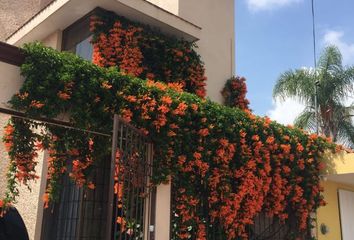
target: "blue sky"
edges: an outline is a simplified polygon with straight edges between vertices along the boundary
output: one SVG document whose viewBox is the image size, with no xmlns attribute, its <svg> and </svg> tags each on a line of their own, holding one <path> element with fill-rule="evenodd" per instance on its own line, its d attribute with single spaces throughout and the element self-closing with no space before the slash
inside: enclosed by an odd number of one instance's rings
<svg viewBox="0 0 354 240">
<path fill-rule="evenodd" d="M 304 108 L 294 100 L 288 100 L 284 103 L 272 101 L 272 89 L 279 75 L 286 70 L 313 66 L 313 58 L 311 4 L 311 0 L 236 0 L 236 73 L 247 78 L 248 95 L 253 111 L 259 115 L 268 115 L 272 118 L 284 124 L 291 123 L 297 114 Z M 354 0 L 315 0 L 316 12 L 317 56 L 325 45 L 336 44 L 342 52 L 344 64 L 354 64 Z"/>
</svg>

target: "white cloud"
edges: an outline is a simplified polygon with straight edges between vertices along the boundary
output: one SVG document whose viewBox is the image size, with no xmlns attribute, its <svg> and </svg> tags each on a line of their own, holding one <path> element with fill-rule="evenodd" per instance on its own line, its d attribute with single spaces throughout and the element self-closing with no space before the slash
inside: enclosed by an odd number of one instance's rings
<svg viewBox="0 0 354 240">
<path fill-rule="evenodd" d="M 248 7 L 250 10 L 256 12 L 256 11 L 267 10 L 272 10 L 277 8 L 284 7 L 290 5 L 294 3 L 298 3 L 302 1 L 303 0 L 246 0 Z"/>
<path fill-rule="evenodd" d="M 323 38 L 324 45 L 328 45 L 332 44 L 337 46 L 341 52 L 343 57 L 343 60 L 344 64 L 353 64 L 354 62 L 354 43 L 349 43 L 343 40 L 344 32 L 341 31 L 327 30 Z"/>
<path fill-rule="evenodd" d="M 278 101 L 273 101 L 273 108 L 267 112 L 267 114 L 271 119 L 283 124 L 287 125 L 289 124 L 293 124 L 296 117 L 304 110 L 305 106 L 299 103 L 298 101 L 294 99 L 289 98 L 284 101 L 276 100 Z"/>
</svg>

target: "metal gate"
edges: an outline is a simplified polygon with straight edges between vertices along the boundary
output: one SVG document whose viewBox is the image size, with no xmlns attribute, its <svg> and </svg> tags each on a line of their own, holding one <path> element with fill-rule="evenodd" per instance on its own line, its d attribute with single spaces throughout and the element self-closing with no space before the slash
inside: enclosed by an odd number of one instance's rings
<svg viewBox="0 0 354 240">
<path fill-rule="evenodd" d="M 107 234 L 112 233 L 109 239 L 120 240 L 154 240 L 153 231 L 149 231 L 154 221 L 154 196 L 155 192 L 150 184 L 149 180 L 152 173 L 152 144 L 148 142 L 144 134 L 131 125 L 123 122 L 117 115 L 115 115 L 113 131 L 111 168 L 111 175 L 110 186 L 114 186 L 114 195 L 111 191 L 109 198 L 111 201 L 109 205 L 108 222 L 110 218 L 113 225 L 107 224 Z"/>
<path fill-rule="evenodd" d="M 150 186 L 149 181 L 152 171 L 151 165 L 152 159 L 152 145 L 140 131 L 122 120 L 116 115 L 114 119 L 112 142 L 112 154 L 110 162 L 108 157 L 105 161 L 95 162 L 92 168 L 92 178 L 96 186 L 94 190 L 79 188 L 72 182 L 67 174 L 63 179 L 62 188 L 59 202 L 54 203 L 53 207 L 44 211 L 41 239 L 46 240 L 135 240 L 153 240 L 153 233 L 148 230 L 153 225 L 154 217 L 154 189 Z"/>
<path fill-rule="evenodd" d="M 283 240 L 294 239 L 294 233 L 298 232 L 295 216 L 291 216 L 284 222 L 280 222 L 279 218 L 273 217 L 269 217 L 265 212 L 261 212 L 255 217 L 253 225 L 248 226 L 248 235 L 250 240 Z"/>
<path fill-rule="evenodd" d="M 247 240 L 286 240 L 301 239 L 296 237 L 300 235 L 303 240 L 309 239 L 311 234 L 305 231 L 300 233 L 298 228 L 297 219 L 294 213 L 290 213 L 288 217 L 285 221 L 281 221 L 278 217 L 270 217 L 265 211 L 261 211 L 253 220 L 254 224 L 246 226 Z M 206 227 L 205 231 L 207 240 L 224 240 L 228 239 L 222 226 L 223 224 L 217 221 L 212 221 L 209 214 L 208 195 L 200 195 L 200 201 L 201 199 L 203 209 L 202 213 L 205 215 L 201 217 Z M 175 201 L 171 200 L 172 209 L 171 220 L 171 240 L 179 240 L 178 233 L 179 228 L 178 215 L 174 210 L 176 207 Z M 175 199 L 177 191 L 172 190 L 172 199 Z M 244 239 L 245 238 L 237 237 L 234 240 Z M 173 189 L 176 189 L 176 186 L 172 185 Z M 191 239 L 196 239 L 194 235 Z M 189 229 L 193 229 L 192 225 Z"/>
</svg>

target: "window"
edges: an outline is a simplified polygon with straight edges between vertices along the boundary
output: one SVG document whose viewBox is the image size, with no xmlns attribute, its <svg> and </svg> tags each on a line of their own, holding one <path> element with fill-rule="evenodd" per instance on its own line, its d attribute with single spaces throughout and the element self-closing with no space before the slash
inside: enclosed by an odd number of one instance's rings
<svg viewBox="0 0 354 240">
<path fill-rule="evenodd" d="M 96 13 L 100 9 L 96 9 L 86 15 L 71 25 L 63 31 L 63 35 L 62 50 L 67 51 L 74 53 L 83 58 L 90 61 L 92 60 L 93 47 L 91 43 L 91 33 L 89 27 L 90 17 Z"/>
<path fill-rule="evenodd" d="M 79 56 L 89 61 L 93 60 L 92 59 L 93 49 L 93 47 L 91 43 L 91 37 L 89 37 L 80 42 L 76 45 L 75 53 Z"/>
</svg>

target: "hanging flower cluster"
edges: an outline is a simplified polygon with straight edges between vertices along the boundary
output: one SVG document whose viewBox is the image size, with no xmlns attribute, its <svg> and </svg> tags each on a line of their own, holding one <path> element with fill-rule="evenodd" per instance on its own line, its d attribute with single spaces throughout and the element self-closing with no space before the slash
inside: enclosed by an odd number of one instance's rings
<svg viewBox="0 0 354 240">
<path fill-rule="evenodd" d="M 187 41 L 170 38 L 156 32 L 146 26 L 129 21 L 110 12 L 104 12 L 91 18 L 90 28 L 93 33 L 93 43 L 94 47 L 93 56 L 93 62 L 98 65 L 103 67 L 118 66 L 121 72 L 144 79 L 157 80 L 167 83 L 176 83 L 181 85 L 185 91 L 194 93 L 201 97 L 205 97 L 206 93 L 205 88 L 205 83 L 206 79 L 204 66 L 195 50 L 195 45 Z"/>
<path fill-rule="evenodd" d="M 84 186 L 90 189 L 94 189 L 95 185 L 89 178 L 88 169 L 93 161 L 94 151 L 94 146 L 93 139 L 84 134 L 73 131 L 60 129 L 41 123 L 12 117 L 8 124 L 4 127 L 4 135 L 3 140 L 5 147 L 10 159 L 10 164 L 7 176 L 8 184 L 5 198 L 1 200 L 0 214 L 4 214 L 1 208 L 16 202 L 16 198 L 19 194 L 18 185 L 23 185 L 31 189 L 30 183 L 38 179 L 35 168 L 38 162 L 37 158 L 40 151 L 47 150 L 49 154 L 48 161 L 47 186 L 44 196 L 43 194 L 44 207 L 48 207 L 50 201 L 54 201 L 58 200 L 62 176 L 67 172 L 77 186 L 82 187 Z M 20 97 L 24 102 L 26 98 Z M 58 99 L 63 99 L 57 94 Z M 30 104 L 30 108 L 36 108 Z"/>
<path fill-rule="evenodd" d="M 226 81 L 223 91 L 222 89 L 222 95 L 224 98 L 224 104 L 227 106 L 233 107 L 237 107 L 243 110 L 248 110 L 249 108 L 249 101 L 246 97 L 247 91 L 247 87 L 245 81 L 247 80 L 243 77 L 234 77 Z"/>
<path fill-rule="evenodd" d="M 9 153 L 10 159 L 9 170 L 7 174 L 7 190 L 5 198 L 1 201 L 1 205 L 8 206 L 19 194 L 17 186 L 18 184 L 22 184 L 28 187 L 30 182 L 39 178 L 36 173 L 36 169 L 38 152 L 41 151 L 41 144 L 38 135 L 31 130 L 35 124 L 29 121 L 16 118 L 13 118 L 12 122 L 10 122 L 5 126 L 4 131 L 3 141 L 5 145 L 5 150 Z"/>
<path fill-rule="evenodd" d="M 265 118 L 260 118 L 247 111 L 226 107 L 181 91 L 177 85 L 167 85 L 150 80 L 146 81 L 124 74 L 114 68 L 102 69 L 67 53 L 59 53 L 36 44 L 26 45 L 25 50 L 28 56 L 21 70 L 26 80 L 19 93 L 11 99 L 12 108 L 20 110 L 31 116 L 56 117 L 64 112 L 70 114 L 72 123 L 78 127 L 108 132 L 111 130 L 113 113 L 117 113 L 147 134 L 155 143 L 153 181 L 159 183 L 171 177 L 175 189 L 173 205 L 173 224 L 178 226 L 173 234 L 173 239 L 208 239 L 213 226 L 220 226 L 222 239 L 247 239 L 247 226 L 253 224 L 253 219 L 261 211 L 285 221 L 291 212 L 295 214 L 299 231 L 295 234 L 301 239 L 302 233 L 309 228 L 310 214 L 323 204 L 319 175 L 324 166 L 320 157 L 327 150 L 335 150 L 336 146 L 327 139 L 313 135 L 309 135 L 301 130 L 282 126 Z M 54 145 L 46 144 L 48 149 L 52 148 L 50 163 L 50 179 L 56 179 L 65 169 L 63 160 L 53 160 L 64 156 L 72 165 L 72 178 L 81 186 L 87 186 L 91 184 L 86 174 L 82 174 L 90 163 L 97 160 L 91 152 L 92 143 L 89 136 L 82 138 L 71 132 L 64 135 L 57 131 L 48 129 L 52 136 L 44 138 Z M 33 160 L 17 161 L 15 156 L 29 156 L 37 150 L 30 126 L 19 126 L 15 125 L 8 129 L 5 138 L 9 145 L 13 168 L 20 173 L 28 170 L 32 178 Z M 70 82 L 70 97 L 61 98 L 59 93 L 65 91 Z M 45 198 L 51 200 L 54 193 L 49 189 Z M 26 174 L 20 178 L 14 178 L 15 182 L 29 178 Z M 106 141 L 99 150 L 110 148 Z M 19 146 L 25 146 L 26 150 L 20 151 Z M 39 109 L 33 102 L 42 104 Z M 9 192 L 16 195 L 10 188 Z"/>
</svg>

